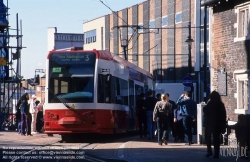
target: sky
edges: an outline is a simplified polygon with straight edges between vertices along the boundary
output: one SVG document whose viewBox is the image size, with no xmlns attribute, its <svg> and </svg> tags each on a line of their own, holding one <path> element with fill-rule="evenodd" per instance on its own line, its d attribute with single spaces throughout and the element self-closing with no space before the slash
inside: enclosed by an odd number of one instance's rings
<svg viewBox="0 0 250 162">
<path fill-rule="evenodd" d="M 46 57 L 48 53 L 47 48 L 47 27 L 57 27 L 57 32 L 62 33 L 83 33 L 83 22 L 85 21 L 94 19 L 107 14 L 113 12 L 104 5 L 105 4 L 108 6 L 114 11 L 118 11 L 123 9 L 145 1 L 146 0 L 102 0 L 103 4 L 98 0 L 30 0 L 2 0 L 7 7 L 7 1 L 8 1 L 9 15 L 9 23 L 10 29 L 15 29 L 10 31 L 10 35 L 16 35 L 17 23 L 17 13 L 18 15 L 18 23 L 22 22 L 22 45 L 23 49 L 21 51 L 21 75 L 25 79 L 33 78 L 35 74 L 35 69 L 45 69 Z M 17 38 L 10 38 L 10 46 L 17 46 Z M 13 67 L 16 72 L 16 63 L 14 63 Z M 12 52 L 16 52 L 13 49 Z"/>
</svg>

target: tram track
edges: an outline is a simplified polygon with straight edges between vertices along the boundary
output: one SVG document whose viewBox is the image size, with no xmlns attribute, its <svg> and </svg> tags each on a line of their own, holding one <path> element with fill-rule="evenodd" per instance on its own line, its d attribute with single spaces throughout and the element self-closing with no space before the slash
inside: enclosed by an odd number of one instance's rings
<svg viewBox="0 0 250 162">
<path fill-rule="evenodd" d="M 26 162 L 41 161 L 62 162 L 69 161 L 73 162 L 80 161 L 103 162 L 108 162 L 116 160 L 120 161 L 124 159 L 124 148 L 126 145 L 127 138 L 125 141 L 123 138 L 127 136 L 113 136 L 111 139 L 110 136 L 92 136 L 87 135 L 81 136 L 80 140 L 76 138 L 72 137 L 70 141 L 62 141 L 60 137 L 54 136 L 54 138 L 48 137 L 40 136 L 29 138 L 21 138 L 17 136 L 20 139 L 15 139 L 11 140 L 11 138 L 3 137 L 2 144 L 4 144 L 2 148 L 2 156 L 5 157 L 1 162 Z M 65 153 L 67 151 L 76 151 L 71 154 Z M 100 149 L 105 149 L 102 151 L 107 153 L 105 154 L 100 153 Z M 3 153 L 4 150 L 8 153 Z M 115 153 L 112 152 L 113 149 Z"/>
</svg>

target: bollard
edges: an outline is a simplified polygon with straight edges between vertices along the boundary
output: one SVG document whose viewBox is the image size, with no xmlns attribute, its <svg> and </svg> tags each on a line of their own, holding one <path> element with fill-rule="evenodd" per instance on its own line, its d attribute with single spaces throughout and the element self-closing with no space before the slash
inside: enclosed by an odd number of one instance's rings
<svg viewBox="0 0 250 162">
<path fill-rule="evenodd" d="M 205 144 L 205 133 L 203 114 L 203 108 L 206 104 L 203 102 L 201 104 L 197 104 L 197 143 L 200 144 Z"/>
</svg>

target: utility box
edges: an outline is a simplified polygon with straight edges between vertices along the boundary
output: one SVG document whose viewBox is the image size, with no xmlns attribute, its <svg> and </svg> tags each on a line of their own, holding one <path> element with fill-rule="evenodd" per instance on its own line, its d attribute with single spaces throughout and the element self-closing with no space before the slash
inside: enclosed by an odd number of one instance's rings
<svg viewBox="0 0 250 162">
<path fill-rule="evenodd" d="M 203 144 L 207 143 L 205 141 L 205 128 L 203 124 L 203 108 L 206 104 L 203 102 L 199 104 L 197 104 L 197 143 L 199 144 Z"/>
</svg>

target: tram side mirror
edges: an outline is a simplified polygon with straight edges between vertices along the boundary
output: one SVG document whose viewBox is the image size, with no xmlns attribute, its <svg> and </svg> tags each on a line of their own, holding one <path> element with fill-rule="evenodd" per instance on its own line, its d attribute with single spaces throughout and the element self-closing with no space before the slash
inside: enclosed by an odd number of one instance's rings
<svg viewBox="0 0 250 162">
<path fill-rule="evenodd" d="M 39 74 L 35 76 L 35 84 L 39 85 L 40 83 L 40 78 Z"/>
</svg>

